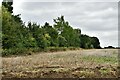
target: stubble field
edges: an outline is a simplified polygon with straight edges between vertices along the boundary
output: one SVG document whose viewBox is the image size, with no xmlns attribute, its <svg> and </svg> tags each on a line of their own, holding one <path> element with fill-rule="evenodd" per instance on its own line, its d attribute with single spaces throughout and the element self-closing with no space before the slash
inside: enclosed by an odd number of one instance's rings
<svg viewBox="0 0 120 80">
<path fill-rule="evenodd" d="M 2 57 L 2 77 L 9 78 L 84 78 L 84 77 L 86 78 L 91 77 L 89 78 L 96 77 L 117 77 L 118 75 L 118 49 L 90 49 L 86 50 L 82 49 L 80 50 L 66 51 L 54 52 L 50 52 L 34 54 L 28 56 L 6 57 Z"/>
</svg>

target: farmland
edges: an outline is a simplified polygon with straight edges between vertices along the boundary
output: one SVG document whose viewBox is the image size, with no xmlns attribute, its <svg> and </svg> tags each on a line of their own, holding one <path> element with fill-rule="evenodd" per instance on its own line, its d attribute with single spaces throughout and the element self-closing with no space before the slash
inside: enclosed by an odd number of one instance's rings
<svg viewBox="0 0 120 80">
<path fill-rule="evenodd" d="M 71 50 L 55 52 L 43 52 L 34 54 L 27 56 L 22 56 L 4 57 L 2 59 L 2 77 L 13 78 L 17 77 L 18 78 L 74 78 L 95 77 L 117 77 L 118 65 L 118 49 L 83 49 L 79 50 Z"/>
<path fill-rule="evenodd" d="M 118 31 L 117 28 L 111 28 L 116 26 L 114 22 L 117 22 L 117 18 L 113 18 L 111 15 L 111 8 L 116 11 L 118 4 L 110 4 L 112 3 L 103 4 L 93 3 L 85 5 L 81 4 L 82 3 L 75 2 L 75 4 L 61 2 L 55 2 L 51 4 L 41 3 L 34 3 L 35 6 L 32 6 L 33 3 L 23 6 L 24 2 L 19 7 L 17 6 L 15 7 L 18 11 L 18 13 L 14 13 L 14 7 L 13 5 L 14 1 L 12 0 L 2 0 L 1 9 L 1 25 L 2 25 L 0 33 L 1 43 L 1 47 L 0 51 L 2 56 L 0 59 L 0 73 L 2 73 L 2 77 L 7 78 L 76 78 L 108 77 L 118 77 L 118 69 L 120 69 L 120 66 L 118 66 L 118 48 L 118 39 L 114 37 L 118 37 L 116 31 Z M 103 9 L 106 14 L 102 16 L 101 12 Z M 116 21 L 110 20 L 112 19 L 116 19 Z M 105 6 L 107 5 L 113 5 L 111 6 Z M 87 6 L 85 8 L 82 6 Z M 116 17 L 114 12 L 114 17 Z M 104 49 L 101 47 L 104 46 Z M 109 11 L 110 8 L 110 13 Z"/>
</svg>

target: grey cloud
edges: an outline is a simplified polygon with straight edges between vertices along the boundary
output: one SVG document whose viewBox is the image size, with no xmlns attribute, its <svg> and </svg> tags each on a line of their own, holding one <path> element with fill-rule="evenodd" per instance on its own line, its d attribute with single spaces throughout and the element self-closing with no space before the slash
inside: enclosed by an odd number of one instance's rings
<svg viewBox="0 0 120 80">
<path fill-rule="evenodd" d="M 28 2 L 76 2 L 74 1 L 79 2 L 118 2 L 120 0 L 23 0 L 21 1 Z"/>
<path fill-rule="evenodd" d="M 22 7 L 23 9 L 28 11 L 31 10 L 40 10 L 41 8 L 41 10 L 53 8 L 57 7 L 57 4 L 59 3 L 51 2 L 24 2 L 22 5 Z"/>
</svg>

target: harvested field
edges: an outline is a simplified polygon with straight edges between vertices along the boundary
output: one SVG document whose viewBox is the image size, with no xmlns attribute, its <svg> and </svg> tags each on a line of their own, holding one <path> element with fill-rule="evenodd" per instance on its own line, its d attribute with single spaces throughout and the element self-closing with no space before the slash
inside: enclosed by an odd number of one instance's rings
<svg viewBox="0 0 120 80">
<path fill-rule="evenodd" d="M 13 77 L 16 78 L 16 77 L 19 78 L 73 78 L 94 77 L 116 77 L 118 76 L 117 72 L 118 74 L 118 49 L 90 49 L 86 50 L 81 50 L 67 51 L 42 53 L 34 54 L 27 56 L 8 57 L 3 57 L 2 60 L 2 77 L 13 78 Z"/>
</svg>

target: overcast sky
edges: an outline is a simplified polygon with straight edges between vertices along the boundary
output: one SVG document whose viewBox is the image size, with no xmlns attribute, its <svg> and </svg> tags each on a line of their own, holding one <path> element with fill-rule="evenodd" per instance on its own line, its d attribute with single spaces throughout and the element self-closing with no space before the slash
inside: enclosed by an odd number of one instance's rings
<svg viewBox="0 0 120 80">
<path fill-rule="evenodd" d="M 118 45 L 118 3 L 116 2 L 21 2 L 14 1 L 14 6 L 13 4 L 14 10 L 14 14 L 21 14 L 21 17 L 24 22 L 26 22 L 30 21 L 40 23 L 38 24 L 42 25 L 46 22 L 49 22 L 52 26 L 53 24 L 53 19 L 54 19 L 62 15 L 66 16 L 65 17 L 65 20 L 68 21 L 73 28 L 80 28 L 82 32 L 82 34 L 86 34 L 90 36 L 95 36 L 99 38 L 100 42 L 102 47 L 111 45 L 117 47 Z"/>
</svg>

